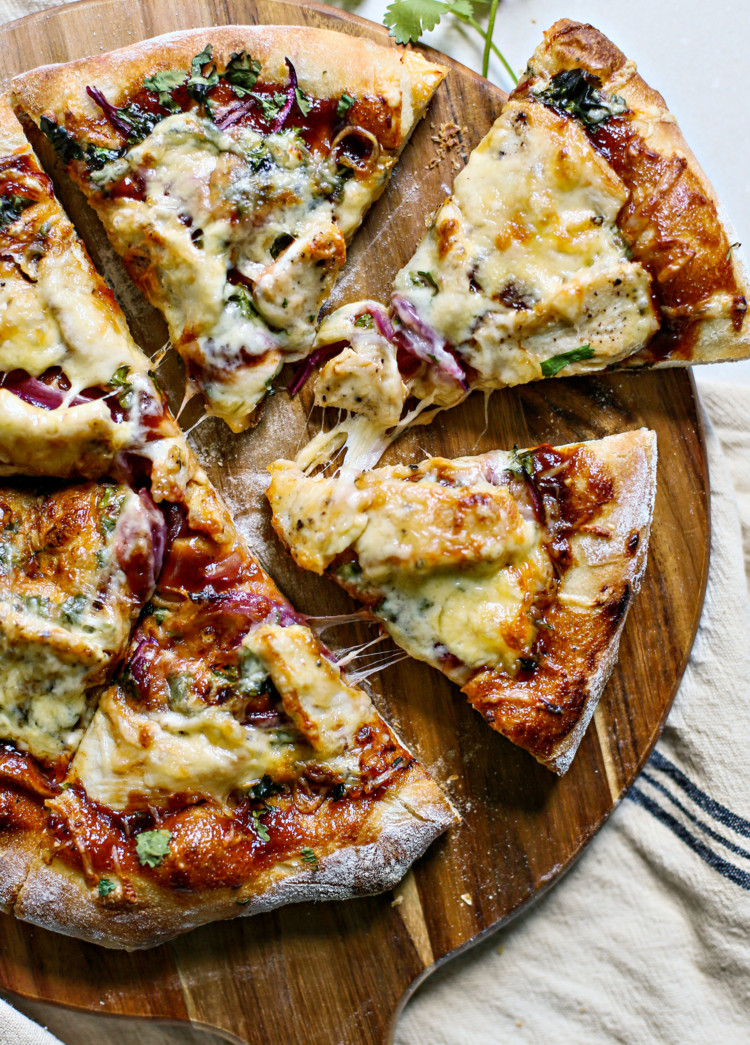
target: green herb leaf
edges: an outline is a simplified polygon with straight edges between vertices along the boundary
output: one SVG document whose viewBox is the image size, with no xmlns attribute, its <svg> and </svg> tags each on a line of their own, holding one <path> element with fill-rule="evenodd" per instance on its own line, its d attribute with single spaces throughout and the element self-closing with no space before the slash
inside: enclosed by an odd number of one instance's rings
<svg viewBox="0 0 750 1045">
<path fill-rule="evenodd" d="M 268 842 L 270 837 L 267 827 L 261 822 L 261 818 L 267 810 L 257 810 L 252 812 L 254 828 L 259 838 L 264 842 Z"/>
<path fill-rule="evenodd" d="M 124 364 L 114 373 L 107 386 L 119 391 L 116 397 L 122 409 L 128 409 L 132 404 L 133 392 L 133 388 L 129 378 L 130 373 L 130 369 L 128 365 Z"/>
<path fill-rule="evenodd" d="M 84 152 L 79 142 L 63 127 L 53 120 L 45 116 L 40 117 L 40 128 L 42 132 L 48 139 L 52 145 L 55 152 L 62 161 L 66 163 L 84 159 Z"/>
<path fill-rule="evenodd" d="M 186 71 L 177 69 L 160 71 L 145 79 L 143 84 L 144 88 L 156 93 L 160 104 L 169 108 L 176 107 L 170 95 L 173 91 L 184 84 L 188 75 Z"/>
<path fill-rule="evenodd" d="M 563 369 L 569 365 L 575 362 L 591 358 L 595 355 L 595 351 L 587 344 L 568 352 L 555 355 L 541 362 L 542 377 L 546 378 L 553 377 Z"/>
<path fill-rule="evenodd" d="M 157 829 L 149 831 L 141 832 L 136 838 L 136 851 L 138 860 L 141 865 L 153 868 L 160 866 L 164 859 L 168 855 L 170 842 L 172 838 L 171 831 L 163 829 Z"/>
<path fill-rule="evenodd" d="M 252 91 L 248 93 L 261 107 L 263 119 L 268 123 L 272 123 L 278 116 L 287 101 L 287 96 L 286 92 L 276 92 L 272 95 L 265 95 Z"/>
<path fill-rule="evenodd" d="M 249 56 L 245 51 L 233 53 L 222 78 L 233 87 L 237 96 L 242 97 L 254 87 L 261 69 L 261 63 Z"/>
<path fill-rule="evenodd" d="M 197 101 L 204 106 L 205 110 L 211 115 L 211 107 L 207 96 L 210 89 L 219 83 L 219 77 L 215 65 L 212 61 L 212 46 L 209 42 L 201 53 L 192 58 L 190 75 L 185 84 L 188 93 Z M 204 73 L 204 68 L 208 66 L 207 70 Z"/>
<path fill-rule="evenodd" d="M 352 106 L 355 104 L 356 98 L 344 92 L 339 100 L 337 107 L 337 115 L 339 118 L 343 118 Z"/>
<path fill-rule="evenodd" d="M 372 329 L 374 326 L 374 320 L 371 313 L 365 312 L 356 318 L 354 322 L 354 326 L 367 329 Z"/>
<path fill-rule="evenodd" d="M 113 881 L 107 878 L 101 878 L 98 883 L 98 892 L 100 897 L 104 898 L 106 897 L 116 890 L 117 886 Z"/>
<path fill-rule="evenodd" d="M 416 42 L 424 32 L 430 31 L 438 25 L 445 14 L 456 13 L 469 17 L 473 16 L 473 4 L 467 0 L 446 0 L 393 0 L 386 10 L 384 22 L 398 43 Z"/>
<path fill-rule="evenodd" d="M 577 68 L 562 71 L 553 77 L 547 87 L 537 93 L 536 97 L 549 107 L 559 112 L 564 112 L 581 121 L 585 126 L 593 128 L 626 111 L 628 107 L 624 98 L 614 95 L 607 97 L 600 89 L 602 80 L 585 70 Z"/>
<path fill-rule="evenodd" d="M 247 288 L 241 284 L 236 284 L 233 288 L 228 300 L 234 302 L 238 307 L 242 315 L 246 319 L 251 320 L 259 317 L 251 296 Z"/>
<path fill-rule="evenodd" d="M 251 786 L 248 792 L 249 797 L 257 801 L 264 801 L 271 797 L 281 793 L 283 790 L 283 785 L 273 782 L 269 775 L 264 775 L 258 783 Z"/>
<path fill-rule="evenodd" d="M 287 233 L 282 233 L 277 236 L 270 248 L 271 257 L 276 260 L 283 251 L 294 242 L 294 236 Z"/>
<path fill-rule="evenodd" d="M 301 859 L 306 863 L 310 864 L 313 870 L 318 870 L 318 861 L 317 856 L 313 849 L 305 845 L 300 851 Z"/>
<path fill-rule="evenodd" d="M 345 796 L 346 792 L 346 788 L 343 783 L 339 783 L 334 786 L 332 792 L 331 797 L 333 801 L 339 801 Z"/>
<path fill-rule="evenodd" d="M 522 479 L 532 479 L 534 472 L 534 465 L 535 459 L 533 450 L 529 450 L 522 453 L 514 446 L 512 453 L 508 471 Z"/>
<path fill-rule="evenodd" d="M 411 281 L 414 285 L 429 286 L 433 288 L 437 291 L 439 289 L 436 281 L 432 274 L 428 271 L 417 271 L 410 274 Z"/>
<path fill-rule="evenodd" d="M 32 199 L 14 194 L 0 197 L 0 231 L 19 218 L 22 212 L 36 201 Z"/>
<path fill-rule="evenodd" d="M 68 598 L 62 603 L 61 612 L 62 620 L 70 624 L 78 624 L 88 605 L 88 599 L 83 595 L 79 594 Z"/>
<path fill-rule="evenodd" d="M 295 97 L 298 107 L 303 115 L 308 115 L 312 107 L 312 102 L 300 88 L 296 86 L 295 91 Z"/>
<path fill-rule="evenodd" d="M 215 667 L 211 669 L 213 674 L 219 678 L 231 684 L 236 683 L 239 678 L 239 673 L 236 665 L 228 665 L 224 667 Z"/>
</svg>

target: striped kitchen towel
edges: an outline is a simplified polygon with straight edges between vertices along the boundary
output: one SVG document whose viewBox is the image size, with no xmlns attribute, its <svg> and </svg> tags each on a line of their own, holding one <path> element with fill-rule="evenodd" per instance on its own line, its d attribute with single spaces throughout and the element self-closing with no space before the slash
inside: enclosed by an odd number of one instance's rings
<svg viewBox="0 0 750 1045">
<path fill-rule="evenodd" d="M 680 690 L 654 754 L 623 802 L 566 878 L 498 935 L 432 975 L 408 1005 L 397 1028 L 396 1045 L 498 1045 L 509 1041 L 531 1045 L 717 1045 L 746 1045 L 750 1040 L 750 604 L 745 569 L 750 574 L 750 387 L 702 383 L 711 484 L 712 547 L 708 586 L 701 624 Z"/>
</svg>

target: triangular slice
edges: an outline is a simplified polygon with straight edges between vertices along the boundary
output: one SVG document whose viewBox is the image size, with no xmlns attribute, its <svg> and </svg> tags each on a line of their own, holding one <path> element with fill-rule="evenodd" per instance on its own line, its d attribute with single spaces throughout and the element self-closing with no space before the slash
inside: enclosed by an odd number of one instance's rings
<svg viewBox="0 0 750 1045">
<path fill-rule="evenodd" d="M 158 587 L 135 633 L 118 680 L 105 693 L 63 781 L 47 781 L 48 841 L 15 897 L 13 909 L 18 917 L 109 946 L 133 948 L 153 945 L 207 921 L 253 913 L 300 900 L 338 899 L 393 887 L 411 863 L 457 817 L 441 792 L 376 712 L 366 692 L 349 683 L 327 651 L 249 555 L 212 488 L 196 473 L 185 504 L 168 510 L 170 542 Z"/>
<path fill-rule="evenodd" d="M 548 32 L 492 129 L 475 149 L 410 262 L 396 275 L 390 309 L 366 301 L 345 306 L 326 319 L 317 338 L 320 353 L 339 353 L 325 367 L 316 387 L 316 402 L 350 410 L 382 429 L 403 420 L 406 405 L 449 407 L 473 389 L 489 390 L 550 377 L 588 373 L 615 366 L 671 366 L 744 358 L 750 355 L 750 325 L 746 318 L 748 287 L 746 270 L 716 196 L 660 95 L 646 84 L 623 54 L 592 26 L 560 20 Z"/>
<path fill-rule="evenodd" d="M 111 289 L 96 272 L 79 237 L 54 196 L 51 180 L 43 173 L 7 101 L 0 97 L 0 473 L 74 478 L 131 473 L 128 454 L 140 453 L 151 458 L 149 469 L 175 471 L 173 430 L 164 429 L 164 406 L 149 370 L 151 364 L 133 341 Z"/>
<path fill-rule="evenodd" d="M 305 356 L 312 345 L 318 312 L 345 260 L 346 247 L 371 203 L 380 195 L 404 145 L 444 74 L 418 54 L 329 31 L 281 26 L 230 26 L 177 33 L 66 65 L 42 67 L 13 80 L 16 107 L 39 125 L 96 210 L 135 282 L 167 319 L 172 342 L 186 363 L 190 380 L 204 393 L 209 409 L 238 431 L 247 426 L 283 362 Z"/>
<path fill-rule="evenodd" d="M 625 616 L 644 573 L 655 492 L 656 446 L 654 433 L 643 429 L 591 442 L 510 452 L 498 451 L 451 461 L 440 458 L 357 473 L 345 470 L 336 477 L 307 476 L 292 462 L 280 461 L 271 466 L 270 499 L 274 528 L 299 565 L 318 573 L 326 571 L 361 602 L 407 653 L 436 667 L 461 686 L 473 706 L 495 728 L 557 773 L 567 770 L 614 664 Z"/>
</svg>

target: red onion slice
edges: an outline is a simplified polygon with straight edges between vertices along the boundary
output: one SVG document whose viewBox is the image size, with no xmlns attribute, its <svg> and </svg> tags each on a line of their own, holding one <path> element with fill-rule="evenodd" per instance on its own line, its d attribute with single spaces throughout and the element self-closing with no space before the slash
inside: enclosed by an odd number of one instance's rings
<svg viewBox="0 0 750 1045">
<path fill-rule="evenodd" d="M 113 128 L 127 138 L 131 135 L 132 128 L 125 120 L 120 117 L 117 107 L 108 101 L 100 89 L 86 85 L 86 92 L 99 107 Z"/>
<path fill-rule="evenodd" d="M 412 302 L 399 294 L 393 294 L 392 303 L 402 325 L 396 334 L 397 341 L 404 349 L 435 368 L 443 375 L 457 382 L 465 390 L 469 390 L 466 377 L 458 362 L 448 349 L 448 342 L 426 323 L 422 319 Z"/>
<path fill-rule="evenodd" d="M 285 103 L 271 127 L 273 133 L 280 131 L 289 115 L 294 104 L 298 83 L 295 68 L 289 59 L 285 57 L 285 63 L 289 72 L 289 84 L 287 90 L 287 98 Z"/>
</svg>

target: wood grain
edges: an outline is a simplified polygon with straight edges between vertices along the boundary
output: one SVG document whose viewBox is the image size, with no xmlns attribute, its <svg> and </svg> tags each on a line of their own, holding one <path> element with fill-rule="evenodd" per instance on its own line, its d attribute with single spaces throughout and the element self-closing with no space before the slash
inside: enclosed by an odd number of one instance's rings
<svg viewBox="0 0 750 1045">
<path fill-rule="evenodd" d="M 106 1041 L 158 1045 L 168 1041 L 303 1045 L 379 1045 L 390 1040 L 398 1011 L 408 993 L 436 964 L 506 921 L 558 879 L 600 828 L 655 744 L 689 654 L 701 610 L 708 565 L 709 515 L 706 462 L 692 379 L 686 372 L 666 371 L 545 382 L 493 395 L 487 412 L 480 396 L 408 435 L 390 451 L 390 459 L 416 460 L 424 453 L 458 454 L 595 437 L 642 425 L 656 429 L 659 442 L 659 483 L 648 571 L 626 626 L 617 667 L 570 771 L 560 780 L 485 726 L 446 679 L 422 665 L 406 660 L 382 674 L 373 687 L 377 703 L 465 814 L 462 825 L 433 846 L 393 894 L 339 904 L 303 905 L 256 918 L 206 927 L 155 951 L 131 955 L 103 950 L 0 917 L 0 986 L 72 1044 Z M 347 272 L 336 290 L 335 302 L 385 294 L 396 269 L 411 255 L 428 217 L 448 190 L 455 172 L 498 113 L 503 95 L 469 71 L 451 63 L 451 71 L 384 196 L 373 209 L 352 249 Z M 389 42 L 383 30 L 341 11 L 280 0 L 182 0 L 178 7 L 153 0 L 86 0 L 23 19 L 0 30 L 5 73 L 102 51 L 168 30 L 213 24 L 267 22 L 324 26 Z M 291 403 L 282 393 L 271 400 L 257 430 L 236 437 L 209 418 L 194 432 L 194 443 L 260 558 L 296 604 L 310 614 L 347 612 L 352 603 L 332 582 L 297 572 L 271 535 L 260 481 L 266 465 L 279 455 L 290 456 L 321 424 L 304 395 Z M 147 350 L 156 351 L 166 339 L 163 323 L 133 288 L 76 189 L 56 174 L 59 193 L 126 308 L 134 333 Z M 461 147 L 441 156 L 432 137 L 449 120 L 461 127 Z M 347 644 L 366 632 L 355 628 L 339 636 Z"/>
</svg>

